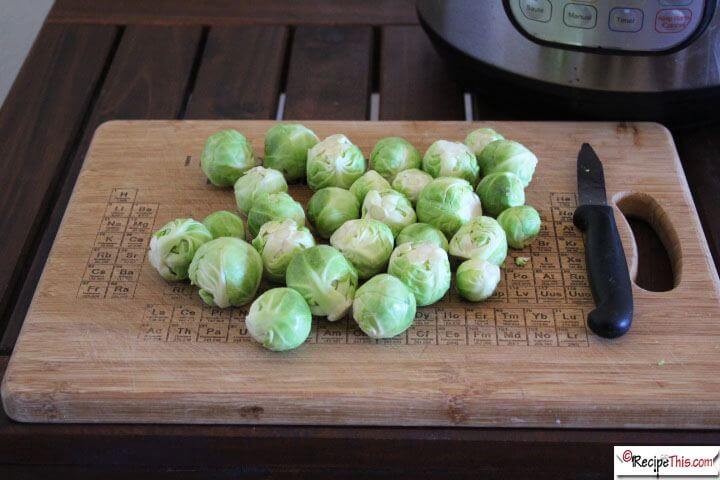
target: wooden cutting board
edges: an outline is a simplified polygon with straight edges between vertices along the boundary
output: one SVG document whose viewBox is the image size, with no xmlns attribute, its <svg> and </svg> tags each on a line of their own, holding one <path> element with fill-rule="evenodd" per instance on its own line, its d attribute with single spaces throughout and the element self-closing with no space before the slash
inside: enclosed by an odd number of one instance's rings
<svg viewBox="0 0 720 480">
<path fill-rule="evenodd" d="M 15 420 L 33 422 L 138 422 L 500 426 L 706 428 L 720 427 L 720 292 L 718 280 L 669 131 L 655 124 L 568 123 L 356 122 L 305 122 L 321 136 L 345 132 L 368 157 L 374 143 L 383 136 L 400 134 L 424 151 L 436 138 L 460 140 L 472 129 L 488 125 L 535 150 L 541 160 L 527 198 L 544 217 L 544 230 L 527 251 L 511 253 L 532 258 L 524 268 L 506 260 L 503 281 L 491 301 L 477 304 L 463 302 L 453 293 L 436 305 L 419 309 L 414 326 L 397 338 L 380 342 L 365 337 L 348 318 L 333 324 L 317 318 L 307 344 L 289 353 L 270 353 L 251 341 L 244 324 L 245 308 L 220 310 L 203 306 L 192 286 L 164 282 L 144 258 L 151 233 L 175 216 L 201 218 L 215 210 L 235 208 L 232 192 L 209 186 L 199 167 L 199 154 L 207 136 L 222 128 L 235 128 L 247 135 L 260 155 L 269 121 L 116 121 L 98 129 L 6 373 L 1 392 L 6 411 Z M 636 313 L 632 331 L 614 342 L 601 339 L 587 331 L 584 317 L 592 305 L 585 269 L 582 237 L 570 222 L 576 202 L 575 161 L 581 142 L 591 142 L 604 163 L 609 197 L 626 212 L 642 216 L 655 226 L 668 249 L 675 268 L 675 289 L 657 294 L 634 286 Z M 617 218 L 632 271 L 638 261 L 631 230 L 618 209 Z M 306 202 L 311 192 L 298 185 L 290 193 Z"/>
</svg>

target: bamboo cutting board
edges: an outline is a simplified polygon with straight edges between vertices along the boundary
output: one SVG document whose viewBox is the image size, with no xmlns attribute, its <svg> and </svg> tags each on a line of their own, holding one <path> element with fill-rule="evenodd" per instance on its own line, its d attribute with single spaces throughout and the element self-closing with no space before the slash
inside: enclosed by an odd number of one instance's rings
<svg viewBox="0 0 720 480">
<path fill-rule="evenodd" d="M 670 134 L 657 124 L 564 123 L 358 122 L 305 122 L 321 136 L 344 132 L 369 156 L 373 144 L 384 135 L 403 135 L 423 152 L 436 138 L 462 140 L 471 129 L 489 125 L 532 148 L 541 160 L 527 197 L 545 219 L 542 233 L 528 250 L 511 253 L 532 258 L 524 268 L 507 259 L 502 282 L 492 300 L 477 304 L 463 302 L 452 292 L 437 305 L 419 309 L 413 327 L 395 339 L 377 341 L 365 337 L 348 318 L 333 324 L 316 318 L 307 345 L 283 354 L 265 351 L 249 338 L 243 320 L 247 308 L 220 310 L 204 306 L 190 285 L 165 283 L 144 258 L 151 233 L 175 216 L 201 218 L 218 209 L 234 209 L 233 194 L 208 185 L 199 167 L 199 154 L 207 136 L 223 128 L 237 128 L 251 139 L 256 152 L 261 154 L 264 132 L 275 122 L 259 121 L 119 121 L 105 124 L 97 131 L 1 387 L 6 412 L 15 420 L 33 422 L 138 422 L 587 427 L 714 428 L 720 427 L 720 330 L 720 288 Z M 669 251 L 675 272 L 675 289 L 657 294 L 634 286 L 636 312 L 632 331 L 615 341 L 602 340 L 587 331 L 584 318 L 592 304 L 585 267 L 582 237 L 570 221 L 576 203 L 575 160 L 582 141 L 592 143 L 604 164 L 609 197 L 627 213 L 642 216 L 654 225 Z M 632 272 L 638 260 L 631 230 L 618 209 L 617 217 Z M 305 203 L 311 192 L 298 185 L 290 192 Z"/>
</svg>

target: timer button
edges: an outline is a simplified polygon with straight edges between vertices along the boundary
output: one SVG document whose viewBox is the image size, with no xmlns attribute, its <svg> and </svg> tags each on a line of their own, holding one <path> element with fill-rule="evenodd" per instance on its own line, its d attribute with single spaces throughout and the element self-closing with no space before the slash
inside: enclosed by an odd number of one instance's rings
<svg viewBox="0 0 720 480">
<path fill-rule="evenodd" d="M 526 18 L 530 20 L 546 23 L 550 21 L 552 14 L 552 5 L 549 0 L 519 0 L 520 8 Z"/>
<path fill-rule="evenodd" d="M 643 11 L 639 9 L 631 8 L 614 8 L 610 11 L 609 22 L 609 28 L 614 31 L 621 32 L 637 32 L 642 29 L 644 16 Z"/>
<path fill-rule="evenodd" d="M 595 7 L 584 4 L 567 3 L 564 9 L 564 22 L 568 27 L 588 29 L 592 29 L 595 28 L 597 21 L 597 11 Z"/>
<path fill-rule="evenodd" d="M 692 19 L 692 10 L 680 8 L 678 9 L 664 9 L 657 12 L 655 26 L 656 31 L 660 33 L 675 33 L 682 32 L 690 23 Z"/>
</svg>

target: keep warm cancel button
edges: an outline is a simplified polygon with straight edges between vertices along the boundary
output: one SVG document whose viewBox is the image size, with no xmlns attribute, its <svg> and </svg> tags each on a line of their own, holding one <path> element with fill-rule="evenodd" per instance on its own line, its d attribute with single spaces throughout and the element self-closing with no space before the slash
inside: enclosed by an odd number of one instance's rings
<svg viewBox="0 0 720 480">
<path fill-rule="evenodd" d="M 655 27 L 657 32 L 662 33 L 675 33 L 683 31 L 690 23 L 692 19 L 692 11 L 688 9 L 665 9 L 658 11 L 656 17 Z"/>
</svg>

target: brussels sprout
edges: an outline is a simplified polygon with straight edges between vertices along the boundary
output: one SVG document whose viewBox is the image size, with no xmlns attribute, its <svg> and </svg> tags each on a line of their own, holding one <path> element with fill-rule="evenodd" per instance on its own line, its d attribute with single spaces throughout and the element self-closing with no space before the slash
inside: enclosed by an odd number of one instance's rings
<svg viewBox="0 0 720 480">
<path fill-rule="evenodd" d="M 538 161 L 536 156 L 528 149 L 518 142 L 505 140 L 497 140 L 487 145 L 478 159 L 483 175 L 487 175 L 497 172 L 510 172 L 516 174 L 523 183 L 523 187 L 527 187 L 531 181 Z"/>
<path fill-rule="evenodd" d="M 350 262 L 336 249 L 327 245 L 317 245 L 295 255 L 289 264 L 286 275 L 286 282 L 287 286 L 299 292 L 307 302 L 314 315 L 327 316 L 329 321 L 337 321 L 347 313 L 352 304 L 358 284 L 358 277 L 357 272 Z"/>
<path fill-rule="evenodd" d="M 248 216 L 248 228 L 253 236 L 257 235 L 262 225 L 272 220 L 292 219 L 296 222 L 298 226 L 303 226 L 305 222 L 305 215 L 301 204 L 297 202 L 288 194 L 284 192 L 269 194 L 264 194 L 257 196 Z"/>
<path fill-rule="evenodd" d="M 206 243 L 199 248 L 189 267 L 189 277 L 192 284 L 200 287 L 199 294 L 203 301 L 209 305 L 224 308 L 231 306 L 241 306 L 251 301 L 255 295 L 261 280 L 263 266 L 261 258 L 257 251 L 248 243 L 237 238 L 229 237 L 222 237 Z"/>
<path fill-rule="evenodd" d="M 198 248 L 205 243 L 213 239 L 212 233 L 201 223 L 192 219 L 177 219 L 168 223 L 152 235 L 150 243 L 148 258 L 151 264 L 165 280 L 173 281 L 186 279 L 188 275 L 188 268 Z"/>
<path fill-rule="evenodd" d="M 397 278 L 387 274 L 381 274 L 372 278 L 358 289 L 353 304 L 353 318 L 362 331 L 372 338 L 390 338 L 400 334 L 410 327 L 414 319 L 416 311 L 416 301 L 412 292 Z"/>
<path fill-rule="evenodd" d="M 455 178 L 445 177 L 434 180 L 421 191 L 417 204 L 417 215 L 420 222 L 426 223 L 439 229 L 448 237 L 452 237 L 461 226 L 482 213 L 480 200 L 474 192 L 471 185 L 465 180 Z"/>
<path fill-rule="evenodd" d="M 414 206 L 416 204 L 420 193 L 425 186 L 431 182 L 433 178 L 430 174 L 418 169 L 408 169 L 398 173 L 392 183 L 392 188 L 406 196 Z"/>
<path fill-rule="evenodd" d="M 234 213 L 227 211 L 216 211 L 205 218 L 202 222 L 210 232 L 213 238 L 228 237 L 235 237 L 245 240 L 245 231 L 242 219 Z"/>
<path fill-rule="evenodd" d="M 307 206 L 307 211 L 308 219 L 315 228 L 322 238 L 328 239 L 333 233 L 337 229 L 348 220 L 356 219 L 360 217 L 360 205 L 355 196 L 350 191 L 336 187 L 327 187 L 317 191 L 311 198 Z"/>
<path fill-rule="evenodd" d="M 520 256 L 515 258 L 515 264 L 520 267 L 523 267 L 531 260 L 530 257 L 529 257 Z"/>
<path fill-rule="evenodd" d="M 350 188 L 349 191 L 353 193 L 361 205 L 367 193 L 371 190 L 375 190 L 382 191 L 391 189 L 391 187 L 387 180 L 373 170 L 368 171 L 355 181 Z"/>
<path fill-rule="evenodd" d="M 473 152 L 464 144 L 457 142 L 452 142 L 444 140 L 438 140 L 431 145 L 426 152 L 423 158 L 422 169 L 435 178 L 442 177 L 450 177 L 461 178 L 469 182 L 473 185 L 477 183 L 479 172 L 477 160 Z"/>
<path fill-rule="evenodd" d="M 362 206 L 362 218 L 366 218 L 378 220 L 389 226 L 395 236 L 406 226 L 416 222 L 416 214 L 407 198 L 398 192 L 391 190 L 387 190 L 380 192 L 372 189 L 366 196 Z"/>
<path fill-rule="evenodd" d="M 366 162 L 360 149 L 356 146 L 344 135 L 337 134 L 328 137 L 314 146 L 308 151 L 306 172 L 308 185 L 314 190 L 332 186 L 348 189 L 366 170 Z"/>
<path fill-rule="evenodd" d="M 507 253 L 507 240 L 504 230 L 496 220 L 490 217 L 484 216 L 474 218 L 460 228 L 450 241 L 449 246 L 449 253 L 455 257 L 466 259 L 475 258 L 486 260 L 498 266 L 502 264 L 506 257 Z"/>
<path fill-rule="evenodd" d="M 497 172 L 490 174 L 482 179 L 479 184 L 476 191 L 481 200 L 481 204 L 486 213 L 493 216 L 497 216 L 504 210 L 510 207 L 522 205 L 525 203 L 525 195 L 522 181 L 514 173 L 508 172 Z"/>
<path fill-rule="evenodd" d="M 443 297 L 450 287 L 451 277 L 450 263 L 446 251 L 431 242 L 421 241 L 400 244 L 392 253 L 389 264 L 388 273 L 398 278 L 413 292 L 418 306 L 425 306 L 434 303 Z"/>
<path fill-rule="evenodd" d="M 252 338 L 259 342 L 266 348 L 273 351 L 284 351 L 296 348 L 305 342 L 311 329 L 312 321 L 311 312 L 306 302 L 298 292 L 289 288 L 274 288 L 263 293 L 253 302 L 245 319 L 247 329 Z"/>
<path fill-rule="evenodd" d="M 212 184 L 222 187 L 232 186 L 243 173 L 257 164 L 251 145 L 243 135 L 235 130 L 223 130 L 212 135 L 208 138 L 201 155 L 201 168 Z"/>
<path fill-rule="evenodd" d="M 341 252 L 353 265 L 356 269 L 360 279 L 366 279 L 380 272 L 385 270 L 394 245 L 394 239 L 391 229 L 382 222 L 371 219 L 349 220 L 335 231 L 330 239 L 330 244 Z"/>
<path fill-rule="evenodd" d="M 421 164 L 420 154 L 414 146 L 406 140 L 400 137 L 388 137 L 380 140 L 376 143 L 371 153 L 370 159 L 371 167 L 375 170 L 388 181 L 392 181 L 397 174 L 404 170 L 415 168 L 420 168 Z"/>
<path fill-rule="evenodd" d="M 309 230 L 303 226 L 298 226 L 294 220 L 287 219 L 282 221 L 270 221 L 262 225 L 257 236 L 252 241 L 253 247 L 260 253 L 267 278 L 274 282 L 280 282 L 284 281 L 287 267 L 291 260 L 298 252 L 311 247 L 315 245 L 315 241 Z"/>
<path fill-rule="evenodd" d="M 470 301 L 476 302 L 484 300 L 490 297 L 494 292 L 501 279 L 501 275 L 500 268 L 496 265 L 480 258 L 472 258 L 460 264 L 456 273 L 456 283 L 458 291 L 462 297 Z"/>
<path fill-rule="evenodd" d="M 438 246 L 447 252 L 448 248 L 448 242 L 446 237 L 441 231 L 430 225 L 423 223 L 416 223 L 407 226 L 398 234 L 396 243 L 399 245 L 408 242 L 413 242 L 428 241 Z"/>
<path fill-rule="evenodd" d="M 479 157 L 483 149 L 490 143 L 496 140 L 500 140 L 504 139 L 503 135 L 490 128 L 480 128 L 471 132 L 466 136 L 465 143 L 473 152 L 478 157 Z"/>
<path fill-rule="evenodd" d="M 269 194 L 288 191 L 288 186 L 282 174 L 277 170 L 266 168 L 261 166 L 257 166 L 245 172 L 234 184 L 234 190 L 236 202 L 239 211 L 246 215 L 248 215 L 257 197 L 264 193 Z"/>
<path fill-rule="evenodd" d="M 300 124 L 281 124 L 273 127 L 265 134 L 265 148 L 264 165 L 282 172 L 286 180 L 292 182 L 300 180 L 305 177 L 308 150 L 320 141 L 313 131 Z"/>
<path fill-rule="evenodd" d="M 520 206 L 510 208 L 501 213 L 497 220 L 506 234 L 508 243 L 512 248 L 521 249 L 529 245 L 538 234 L 541 226 L 541 219 L 539 214 L 532 206 Z"/>
</svg>

